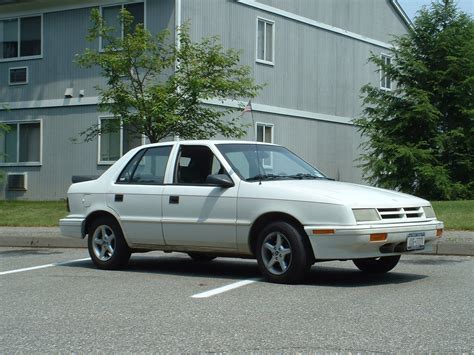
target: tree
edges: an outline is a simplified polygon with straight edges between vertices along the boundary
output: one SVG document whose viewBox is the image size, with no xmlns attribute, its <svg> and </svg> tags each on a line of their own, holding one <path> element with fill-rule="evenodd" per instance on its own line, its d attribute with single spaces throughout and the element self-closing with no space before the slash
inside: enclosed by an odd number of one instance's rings
<svg viewBox="0 0 474 355">
<path fill-rule="evenodd" d="M 438 0 L 420 11 L 408 33 L 393 39 L 392 60 L 388 63 L 373 53 L 369 61 L 378 65 L 383 75 L 395 82 L 395 86 L 390 92 L 369 84 L 362 88 L 363 106 L 362 117 L 354 120 L 360 131 L 369 139 L 361 146 L 366 149 L 361 158 L 364 177 L 373 184 L 414 194 L 430 199 L 447 199 L 474 198 L 474 19 L 459 11 L 453 0 Z"/>
<path fill-rule="evenodd" d="M 94 9 L 91 13 L 92 26 L 89 31 L 88 40 L 93 41 L 102 37 L 102 43 L 108 43 L 102 51 L 88 49 L 76 58 L 79 65 L 87 68 L 98 66 L 106 80 L 106 87 L 96 87 L 100 95 L 99 110 L 110 113 L 121 118 L 123 127 L 130 127 L 134 132 L 146 135 L 151 142 L 156 142 L 164 138 L 175 135 L 188 139 L 205 139 L 220 134 L 226 137 L 241 137 L 245 134 L 244 126 L 239 123 L 239 117 L 229 118 L 238 108 L 218 108 L 203 104 L 203 100 L 216 99 L 221 101 L 254 98 L 263 86 L 256 85 L 250 74 L 250 67 L 239 65 L 239 52 L 233 49 L 224 49 L 217 37 L 205 38 L 199 43 L 192 42 L 187 23 L 177 30 L 178 37 L 176 42 L 170 38 L 170 32 L 166 30 L 154 36 L 140 24 L 133 27 L 133 17 L 124 9 L 119 17 L 123 28 L 123 38 L 117 38 L 112 35 L 113 29 L 105 23 L 98 10 Z M 119 130 L 115 120 L 107 120 L 112 122 L 103 128 L 96 125 L 81 133 L 87 142 L 93 139 L 101 132 Z"/>
</svg>

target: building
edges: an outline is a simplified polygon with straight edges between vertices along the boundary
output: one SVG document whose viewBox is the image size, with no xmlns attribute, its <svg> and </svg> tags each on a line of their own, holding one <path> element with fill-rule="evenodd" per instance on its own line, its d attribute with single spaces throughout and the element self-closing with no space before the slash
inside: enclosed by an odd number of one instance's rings
<svg viewBox="0 0 474 355">
<path fill-rule="evenodd" d="M 121 8 L 126 7 L 154 33 L 166 28 L 171 29 L 189 19 L 192 37 L 196 40 L 206 36 L 219 35 L 224 46 L 242 50 L 242 62 L 251 66 L 257 82 L 268 84 L 253 104 L 253 127 L 249 128 L 247 139 L 258 139 L 285 145 L 316 166 L 329 176 L 344 181 L 361 182 L 361 173 L 355 163 L 361 138 L 351 120 L 361 112 L 360 87 L 369 82 L 381 85 L 389 90 L 391 83 L 379 75 L 374 65 L 367 62 L 370 52 L 377 53 L 389 60 L 391 34 L 404 34 L 410 22 L 395 0 L 149 0 L 121 2 L 117 0 L 62 0 L 0 0 L 0 122 L 9 125 L 9 132 L 0 134 L 0 169 L 8 175 L 0 187 L 0 199 L 55 200 L 65 198 L 72 175 L 98 175 L 130 147 L 142 143 L 121 132 L 107 134 L 90 143 L 74 143 L 79 133 L 102 120 L 114 118 L 97 111 L 97 94 L 94 87 L 104 83 L 97 69 L 83 69 L 73 63 L 76 54 L 83 52 L 86 47 L 102 45 L 85 41 L 92 7 L 100 7 L 104 17 L 113 21 Z"/>
</svg>

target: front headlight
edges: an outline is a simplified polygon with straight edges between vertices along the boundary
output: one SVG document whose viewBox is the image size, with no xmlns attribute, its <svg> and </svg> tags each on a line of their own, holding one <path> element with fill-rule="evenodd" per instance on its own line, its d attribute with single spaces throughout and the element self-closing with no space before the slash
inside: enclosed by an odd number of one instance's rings
<svg viewBox="0 0 474 355">
<path fill-rule="evenodd" d="M 425 215 L 426 218 L 436 218 L 436 216 L 434 210 L 431 206 L 424 206 L 423 208 Z"/>
<path fill-rule="evenodd" d="M 353 209 L 353 213 L 356 220 L 358 222 L 376 221 L 380 220 L 380 217 L 376 209 Z"/>
</svg>

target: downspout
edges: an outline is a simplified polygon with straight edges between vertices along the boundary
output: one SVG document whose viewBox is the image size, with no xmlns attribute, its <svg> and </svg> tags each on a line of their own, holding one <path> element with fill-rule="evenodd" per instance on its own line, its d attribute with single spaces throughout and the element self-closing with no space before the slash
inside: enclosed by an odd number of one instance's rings
<svg viewBox="0 0 474 355">
<path fill-rule="evenodd" d="M 180 41 L 179 36 L 181 27 L 182 15 L 182 1 L 180 0 L 175 0 L 175 46 L 177 51 L 181 50 L 180 49 Z M 175 74 L 178 68 L 178 62 L 179 61 L 175 60 Z M 175 141 L 179 141 L 180 139 L 179 135 L 175 135 L 174 138 Z M 179 94 L 180 89 L 179 86 L 177 89 Z"/>
<path fill-rule="evenodd" d="M 176 49 L 180 49 L 179 33 L 181 25 L 182 18 L 182 1 L 180 0 L 175 0 L 175 33 Z M 175 68 L 177 64 L 178 63 L 175 63 Z"/>
</svg>

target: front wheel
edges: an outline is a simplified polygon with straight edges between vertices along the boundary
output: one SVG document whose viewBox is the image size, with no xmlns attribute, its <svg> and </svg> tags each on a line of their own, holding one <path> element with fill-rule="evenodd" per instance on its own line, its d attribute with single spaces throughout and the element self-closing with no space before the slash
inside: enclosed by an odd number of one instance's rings
<svg viewBox="0 0 474 355">
<path fill-rule="evenodd" d="M 353 262 L 358 269 L 364 272 L 371 273 L 386 273 L 393 269 L 398 263 L 400 259 L 400 254 L 395 256 L 388 256 L 376 258 L 354 259 Z"/>
<path fill-rule="evenodd" d="M 257 242 L 256 253 L 259 269 L 267 280 L 278 283 L 296 283 L 304 279 L 305 274 L 309 267 L 308 256 L 302 237 L 298 230 L 292 225 L 286 222 L 275 222 L 270 224 L 262 230 L 258 237 Z"/>
<path fill-rule="evenodd" d="M 89 229 L 88 247 L 89 253 L 93 262 L 98 268 L 111 270 L 123 267 L 128 261 L 131 255 L 131 252 L 124 238 L 121 228 L 115 220 L 109 217 L 101 217 L 93 221 Z"/>
</svg>

